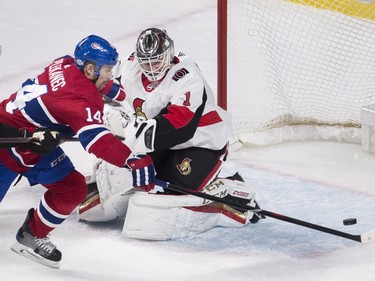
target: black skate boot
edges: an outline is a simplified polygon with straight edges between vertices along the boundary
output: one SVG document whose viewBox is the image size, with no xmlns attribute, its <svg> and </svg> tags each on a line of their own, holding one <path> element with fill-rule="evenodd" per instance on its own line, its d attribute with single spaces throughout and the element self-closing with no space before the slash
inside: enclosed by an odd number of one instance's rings
<svg viewBox="0 0 375 281">
<path fill-rule="evenodd" d="M 18 242 L 14 244 L 11 248 L 13 251 L 32 260 L 47 266 L 54 268 L 59 268 L 59 262 L 62 256 L 60 251 L 56 247 L 49 239 L 48 237 L 43 238 L 39 238 L 34 236 L 29 225 L 29 221 L 34 213 L 34 209 L 30 209 L 25 220 L 25 221 L 17 233 L 16 238 Z"/>
</svg>

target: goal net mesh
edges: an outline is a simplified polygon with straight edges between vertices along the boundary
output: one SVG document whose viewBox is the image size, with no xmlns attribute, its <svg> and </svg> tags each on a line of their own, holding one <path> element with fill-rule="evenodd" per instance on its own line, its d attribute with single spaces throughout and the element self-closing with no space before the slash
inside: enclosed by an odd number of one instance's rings
<svg viewBox="0 0 375 281">
<path fill-rule="evenodd" d="M 375 3 L 371 1 L 343 0 L 228 0 L 228 49 L 227 60 L 228 66 L 227 75 L 228 79 L 227 108 L 233 115 L 236 137 L 242 142 L 252 144 L 264 144 L 291 139 L 303 139 L 307 138 L 328 139 L 334 138 L 358 142 L 360 135 L 360 112 L 362 107 L 375 103 Z"/>
</svg>

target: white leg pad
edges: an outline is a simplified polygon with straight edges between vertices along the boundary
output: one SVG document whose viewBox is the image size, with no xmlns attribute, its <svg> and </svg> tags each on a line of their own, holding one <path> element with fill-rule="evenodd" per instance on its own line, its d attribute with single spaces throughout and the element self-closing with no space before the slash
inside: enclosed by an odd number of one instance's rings
<svg viewBox="0 0 375 281">
<path fill-rule="evenodd" d="M 220 203 L 210 203 L 202 206 L 203 199 L 190 195 L 173 195 L 151 194 L 140 192 L 133 195 L 130 199 L 123 229 L 123 234 L 128 237 L 132 238 L 152 240 L 167 240 L 187 237 L 207 231 L 217 226 L 234 227 L 240 227 L 246 225 L 248 221 L 247 217 L 242 213 L 236 211 Z"/>
<path fill-rule="evenodd" d="M 95 177 L 99 193 L 95 195 L 79 207 L 79 217 L 85 221 L 98 222 L 110 221 L 115 219 L 124 217 L 126 213 L 129 198 L 135 191 L 132 185 L 132 177 L 130 172 L 124 168 L 119 168 L 104 161 L 100 160 L 96 163 Z"/>
</svg>

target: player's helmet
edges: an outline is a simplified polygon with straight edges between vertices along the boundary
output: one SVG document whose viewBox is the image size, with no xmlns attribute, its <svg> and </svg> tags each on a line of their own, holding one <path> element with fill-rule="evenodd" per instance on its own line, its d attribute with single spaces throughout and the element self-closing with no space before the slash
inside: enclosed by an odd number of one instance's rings
<svg viewBox="0 0 375 281">
<path fill-rule="evenodd" d="M 170 67 L 174 57 L 174 45 L 173 41 L 167 34 L 165 30 L 154 28 L 149 28 L 141 32 L 137 40 L 135 56 L 140 66 L 142 71 L 147 77 L 151 81 L 156 81 L 162 78 Z"/>
<path fill-rule="evenodd" d="M 114 47 L 106 40 L 96 35 L 90 35 L 80 41 L 77 45 L 75 49 L 74 56 L 74 61 L 76 66 L 82 71 L 87 62 L 91 62 L 95 64 L 95 75 L 99 77 L 99 73 L 101 66 L 106 65 L 113 66 L 117 64 L 118 60 L 118 54 L 115 47 Z"/>
</svg>

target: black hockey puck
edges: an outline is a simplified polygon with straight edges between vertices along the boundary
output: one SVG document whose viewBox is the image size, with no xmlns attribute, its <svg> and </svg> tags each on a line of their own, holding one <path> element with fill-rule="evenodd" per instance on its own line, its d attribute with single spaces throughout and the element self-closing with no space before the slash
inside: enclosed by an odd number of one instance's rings
<svg viewBox="0 0 375 281">
<path fill-rule="evenodd" d="M 355 218 L 347 218 L 349 219 L 344 219 L 343 222 L 344 225 L 353 225 L 357 223 L 357 219 Z"/>
</svg>

